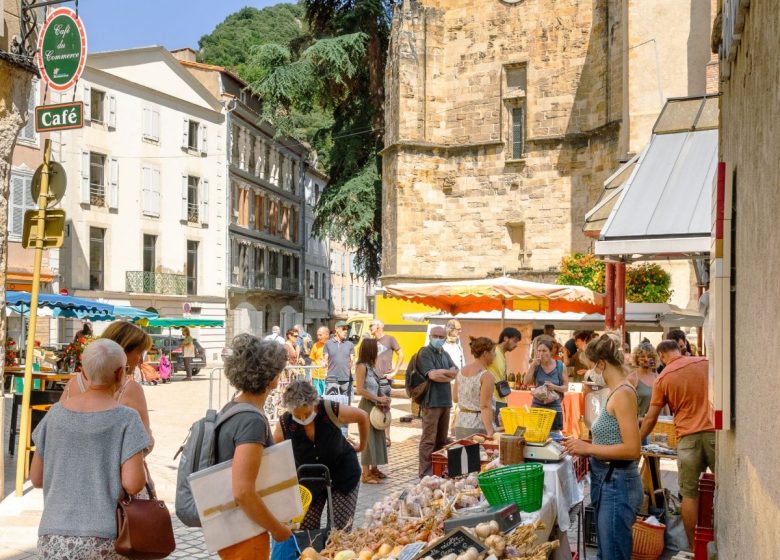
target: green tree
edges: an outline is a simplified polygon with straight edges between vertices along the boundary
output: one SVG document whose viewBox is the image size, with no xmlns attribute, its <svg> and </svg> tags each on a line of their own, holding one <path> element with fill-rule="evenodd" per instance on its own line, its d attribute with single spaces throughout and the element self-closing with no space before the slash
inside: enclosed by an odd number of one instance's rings
<svg viewBox="0 0 780 560">
<path fill-rule="evenodd" d="M 279 4 L 261 9 L 246 7 L 229 16 L 209 34 L 202 37 L 199 42 L 200 50 L 197 57 L 200 62 L 227 67 L 235 71 L 245 80 L 247 58 L 256 46 L 268 43 L 277 43 L 285 45 L 295 44 L 307 36 L 304 8 L 301 4 Z"/>
<path fill-rule="evenodd" d="M 296 50 L 295 45 L 267 44 L 255 48 L 246 66 L 251 88 L 264 99 L 264 117 L 272 122 L 280 135 L 303 135 L 323 155 L 330 181 L 324 190 L 316 209 L 314 229 L 317 234 L 342 241 L 356 252 L 355 266 L 367 278 L 375 279 L 380 275 L 381 251 L 381 166 L 378 154 L 381 149 L 384 125 L 384 73 L 390 28 L 393 0 L 303 0 L 311 41 L 303 48 Z"/>
<path fill-rule="evenodd" d="M 630 302 L 645 303 L 664 303 L 668 302 L 672 294 L 670 287 L 671 277 L 661 266 L 655 263 L 642 263 L 626 268 L 626 300 Z"/>
<path fill-rule="evenodd" d="M 605 288 L 605 263 L 591 254 L 587 254 L 575 253 L 570 256 L 563 256 L 560 267 L 560 273 L 556 280 L 556 284 L 567 285 L 574 285 L 586 287 L 597 292 L 604 292 Z"/>
</svg>

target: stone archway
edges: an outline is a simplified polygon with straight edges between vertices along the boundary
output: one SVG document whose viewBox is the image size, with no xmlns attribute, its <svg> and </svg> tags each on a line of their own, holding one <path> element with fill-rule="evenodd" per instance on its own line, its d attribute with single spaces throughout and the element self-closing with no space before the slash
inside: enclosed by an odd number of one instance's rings
<svg viewBox="0 0 780 560">
<path fill-rule="evenodd" d="M 264 332 L 263 318 L 263 311 L 258 311 L 250 302 L 243 302 L 238 304 L 233 313 L 233 337 L 243 333 L 248 333 L 258 336 L 262 336 Z"/>
</svg>

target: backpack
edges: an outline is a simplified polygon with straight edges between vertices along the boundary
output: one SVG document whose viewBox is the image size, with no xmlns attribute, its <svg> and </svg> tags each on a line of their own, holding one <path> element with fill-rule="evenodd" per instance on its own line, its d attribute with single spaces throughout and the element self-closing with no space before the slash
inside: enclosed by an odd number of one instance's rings
<svg viewBox="0 0 780 560">
<path fill-rule="evenodd" d="M 217 431 L 220 425 L 236 414 L 244 412 L 252 412 L 259 415 L 260 411 L 255 407 L 246 403 L 237 403 L 225 412 L 218 412 L 210 408 L 204 417 L 193 423 L 185 440 L 175 455 L 174 460 L 181 454 L 177 475 L 175 505 L 176 514 L 183 524 L 190 527 L 200 527 L 201 523 L 190 485 L 189 475 L 216 464 L 216 453 Z"/>
<path fill-rule="evenodd" d="M 418 371 L 416 362 L 419 351 L 409 359 L 405 373 L 405 389 L 407 396 L 420 406 L 427 392 L 429 383 L 428 379 Z"/>
</svg>

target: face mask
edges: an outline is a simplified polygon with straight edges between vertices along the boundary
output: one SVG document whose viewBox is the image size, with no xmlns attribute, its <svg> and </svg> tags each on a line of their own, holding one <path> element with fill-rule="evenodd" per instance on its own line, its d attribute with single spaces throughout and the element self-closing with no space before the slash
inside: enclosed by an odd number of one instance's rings
<svg viewBox="0 0 780 560">
<path fill-rule="evenodd" d="M 305 426 L 311 424 L 315 419 L 317 415 L 316 409 L 312 411 L 312 412 L 306 419 L 302 420 L 293 415 L 292 416 L 293 421 L 303 426 Z"/>
<path fill-rule="evenodd" d="M 454 344 L 458 339 L 458 337 L 456 336 L 448 336 L 446 340 L 447 340 L 447 342 Z"/>
<path fill-rule="evenodd" d="M 431 345 L 436 349 L 441 349 L 445 343 L 444 339 L 433 338 L 431 341 Z"/>
<path fill-rule="evenodd" d="M 600 386 L 605 387 L 607 386 L 603 376 L 603 370 L 600 374 L 594 367 L 589 373 L 588 375 L 591 382 L 595 383 Z"/>
<path fill-rule="evenodd" d="M 147 353 L 145 350 L 142 354 L 142 361 L 145 362 L 147 358 Z"/>
</svg>

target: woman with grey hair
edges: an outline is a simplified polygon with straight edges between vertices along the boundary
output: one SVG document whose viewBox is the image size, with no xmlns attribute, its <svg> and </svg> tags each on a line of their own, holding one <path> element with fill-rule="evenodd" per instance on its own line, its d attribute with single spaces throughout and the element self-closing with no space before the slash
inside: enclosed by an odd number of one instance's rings
<svg viewBox="0 0 780 560">
<path fill-rule="evenodd" d="M 232 460 L 232 487 L 235 500 L 244 513 L 253 521 L 264 528 L 266 532 L 218 551 L 222 560 L 250 558 L 267 559 L 270 555 L 269 533 L 278 543 L 290 539 L 291 531 L 276 518 L 256 493 L 255 484 L 261 464 L 264 448 L 274 444 L 269 423 L 263 411 L 268 394 L 277 387 L 280 375 L 287 364 L 287 353 L 284 346 L 245 333 L 234 338 L 231 347 L 231 353 L 225 358 L 225 375 L 230 383 L 239 391 L 238 395 L 223 408 L 222 413 L 238 403 L 245 403 L 254 406 L 258 411 L 240 412 L 229 418 L 220 426 L 217 438 L 216 463 Z"/>
<path fill-rule="evenodd" d="M 130 495 L 138 494 L 146 483 L 142 453 L 150 446 L 150 439 L 137 411 L 119 404 L 113 396 L 124 380 L 127 359 L 123 348 L 113 340 L 99 339 L 87 345 L 82 357 L 83 373 L 89 384 L 85 390 L 52 407 L 32 435 L 36 448 L 30 471 L 31 484 L 44 490 L 44 508 L 38 531 L 38 550 L 43 559 L 121 559 L 114 548 L 117 535 L 116 516 L 117 501 L 123 489 Z"/>
<path fill-rule="evenodd" d="M 322 464 L 329 468 L 332 482 L 332 504 L 335 528 L 342 530 L 351 529 L 357 503 L 361 471 L 357 456 L 365 447 L 369 430 L 369 415 L 360 409 L 330 401 L 320 399 L 315 388 L 308 381 L 293 381 L 283 395 L 283 405 L 289 411 L 282 415 L 274 433 L 276 443 L 288 438 L 292 442 L 296 465 L 313 464 Z M 326 498 L 325 488 L 314 484 L 306 484 L 312 494 L 312 501 L 300 528 L 305 530 L 318 529 Z M 358 423 L 360 437 L 358 445 L 350 444 L 342 434 L 341 427 L 351 423 Z"/>
</svg>

